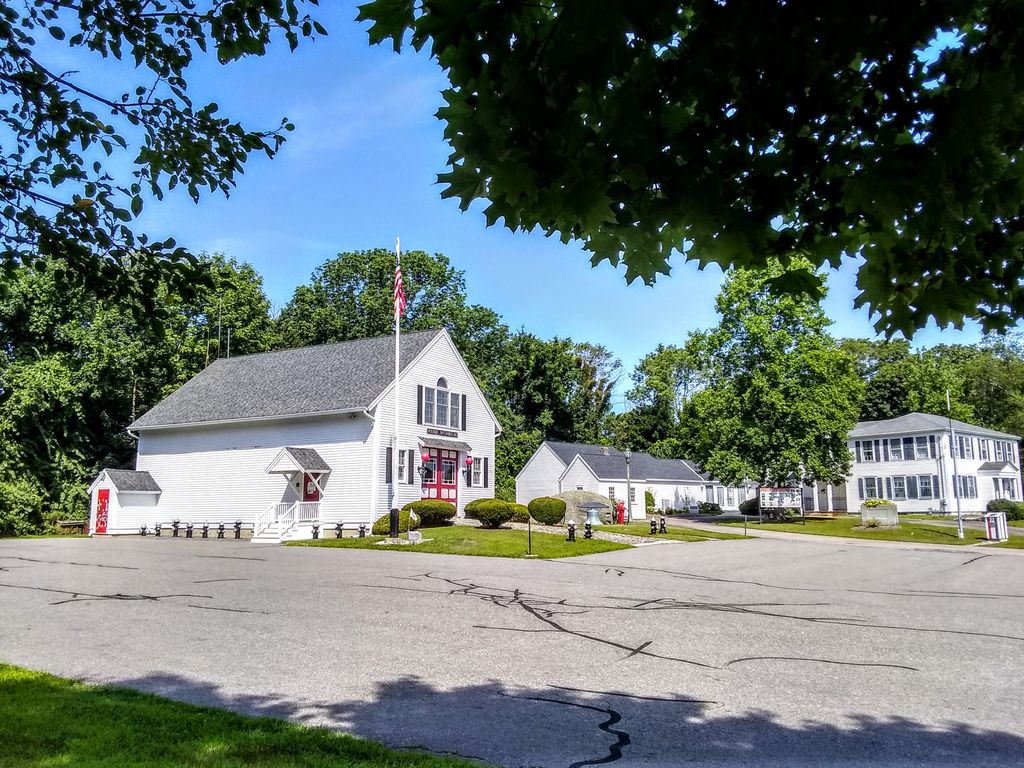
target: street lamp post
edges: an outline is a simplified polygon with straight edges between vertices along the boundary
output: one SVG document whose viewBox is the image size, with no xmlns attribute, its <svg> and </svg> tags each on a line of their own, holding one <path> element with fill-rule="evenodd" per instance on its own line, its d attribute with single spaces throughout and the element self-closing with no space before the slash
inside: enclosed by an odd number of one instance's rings
<svg viewBox="0 0 1024 768">
<path fill-rule="evenodd" d="M 632 523 L 632 509 L 631 486 L 631 450 L 627 447 L 624 454 L 626 465 L 626 480 L 627 523 Z"/>
</svg>

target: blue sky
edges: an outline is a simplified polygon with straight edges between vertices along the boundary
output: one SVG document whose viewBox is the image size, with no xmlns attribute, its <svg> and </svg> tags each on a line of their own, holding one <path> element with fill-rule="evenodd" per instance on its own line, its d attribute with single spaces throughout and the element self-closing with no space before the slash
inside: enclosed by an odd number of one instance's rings
<svg viewBox="0 0 1024 768">
<path fill-rule="evenodd" d="M 230 199 L 208 194 L 197 207 L 182 193 L 147 205 L 141 227 L 155 236 L 171 235 L 193 250 L 218 251 L 253 264 L 264 276 L 265 290 L 278 309 L 319 264 L 340 251 L 392 246 L 398 234 L 405 248 L 445 253 L 465 274 L 470 301 L 494 308 L 513 329 L 521 327 L 545 337 L 556 335 L 603 344 L 622 360 L 626 371 L 659 343 L 680 343 L 689 331 L 715 323 L 713 303 L 723 275 L 716 266 L 701 272 L 677 256 L 672 276 L 649 289 L 638 282 L 627 287 L 622 272 L 605 264 L 593 269 L 581 247 L 537 234 L 514 234 L 499 226 L 487 228 L 479 207 L 462 214 L 455 201 L 441 199 L 435 175 L 444 170 L 448 149 L 442 138 L 442 124 L 434 117 L 446 79 L 426 55 L 368 46 L 365 26 L 355 23 L 355 4 L 332 3 L 324 21 L 331 34 L 289 53 L 283 41 L 266 56 L 221 67 L 211 60 L 199 63 L 190 78 L 195 100 L 216 100 L 225 114 L 244 120 L 251 127 L 274 127 L 283 116 L 293 120 L 297 129 L 274 161 L 253 157 Z M 851 262 L 830 276 L 830 294 L 825 304 L 838 336 L 874 336 L 866 310 L 853 310 L 855 265 Z M 914 337 L 915 346 L 978 341 L 981 331 L 971 323 L 962 331 L 928 328 Z"/>
</svg>

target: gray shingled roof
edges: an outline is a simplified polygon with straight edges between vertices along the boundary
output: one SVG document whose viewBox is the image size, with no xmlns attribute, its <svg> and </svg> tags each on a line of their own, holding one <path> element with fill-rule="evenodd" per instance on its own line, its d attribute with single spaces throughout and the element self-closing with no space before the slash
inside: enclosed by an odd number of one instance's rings
<svg viewBox="0 0 1024 768">
<path fill-rule="evenodd" d="M 978 468 L 978 472 L 993 472 L 1014 471 L 1012 464 L 1002 461 L 989 461 L 981 464 Z"/>
<path fill-rule="evenodd" d="M 269 417 L 294 416 L 365 408 L 390 384 L 394 375 L 394 336 L 374 338 L 218 359 L 130 425 L 129 430 Z M 401 366 L 403 371 L 442 330 L 401 334 Z"/>
<path fill-rule="evenodd" d="M 311 448 L 285 447 L 285 450 L 290 454 L 297 465 L 304 470 L 308 472 L 328 472 L 332 469 L 315 449 Z"/>
<path fill-rule="evenodd" d="M 895 418 L 884 420 L 859 422 L 849 434 L 850 439 L 919 432 L 948 431 L 949 421 L 946 416 L 913 412 Z M 954 431 L 968 433 L 972 435 L 1012 440 L 1020 440 L 1018 436 L 970 424 L 954 419 L 952 423 Z"/>
<path fill-rule="evenodd" d="M 116 489 L 120 492 L 143 492 L 147 493 L 160 492 L 162 490 L 148 471 L 142 471 L 111 469 L 106 469 L 105 471 Z"/>
<path fill-rule="evenodd" d="M 547 441 L 545 442 L 567 466 L 577 454 L 582 457 L 600 479 L 616 480 L 626 478 L 626 464 L 623 452 L 611 447 L 587 444 Z M 655 480 L 664 480 L 680 482 L 703 482 L 708 479 L 701 475 L 694 464 L 685 460 L 659 459 L 642 452 L 631 452 L 630 471 L 631 478 L 638 481 Z"/>
</svg>

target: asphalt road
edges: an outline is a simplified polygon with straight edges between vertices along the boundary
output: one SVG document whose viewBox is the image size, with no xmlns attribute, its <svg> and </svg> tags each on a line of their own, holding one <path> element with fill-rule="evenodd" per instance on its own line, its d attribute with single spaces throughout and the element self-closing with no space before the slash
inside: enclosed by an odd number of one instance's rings
<svg viewBox="0 0 1024 768">
<path fill-rule="evenodd" d="M 558 561 L 519 561 L 368 551 L 264 547 L 235 541 L 133 539 L 0 541 L 0 660 L 93 682 L 116 683 L 189 701 L 330 726 L 399 746 L 455 753 L 507 766 L 954 766 L 1024 766 L 1024 558 L 1019 553 L 879 548 L 826 541 L 743 540 L 666 545 Z"/>
</svg>

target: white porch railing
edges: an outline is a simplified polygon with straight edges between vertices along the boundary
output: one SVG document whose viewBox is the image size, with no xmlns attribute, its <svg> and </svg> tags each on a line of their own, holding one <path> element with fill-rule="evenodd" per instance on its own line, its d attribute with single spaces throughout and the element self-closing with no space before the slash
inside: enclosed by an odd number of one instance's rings
<svg viewBox="0 0 1024 768">
<path fill-rule="evenodd" d="M 319 520 L 320 512 L 320 501 L 304 501 L 296 503 L 296 522 L 315 522 Z"/>
<path fill-rule="evenodd" d="M 276 523 L 277 535 L 282 536 L 298 523 L 318 522 L 320 518 L 320 502 L 315 500 L 310 502 L 277 503 L 271 505 L 265 510 L 256 514 L 254 525 L 254 536 L 257 536 L 269 529 L 272 524 Z"/>
</svg>

